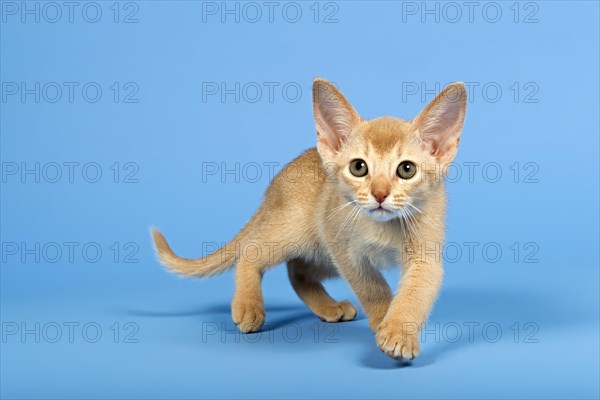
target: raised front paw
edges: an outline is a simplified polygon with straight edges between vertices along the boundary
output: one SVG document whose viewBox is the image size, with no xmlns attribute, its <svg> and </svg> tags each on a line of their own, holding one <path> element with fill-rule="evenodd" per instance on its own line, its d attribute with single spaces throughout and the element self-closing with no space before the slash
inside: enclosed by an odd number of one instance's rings
<svg viewBox="0 0 600 400">
<path fill-rule="evenodd" d="M 414 323 L 403 322 L 396 320 L 385 320 L 380 324 L 376 334 L 376 339 L 378 347 L 387 355 L 396 359 L 403 360 L 412 360 L 418 356 L 419 352 L 419 344 L 418 325 Z"/>
<path fill-rule="evenodd" d="M 243 333 L 250 333 L 259 331 L 265 320 L 265 312 L 263 303 L 258 301 L 238 300 L 233 300 L 232 307 L 232 316 L 233 322 L 237 325 L 239 330 Z"/>
</svg>

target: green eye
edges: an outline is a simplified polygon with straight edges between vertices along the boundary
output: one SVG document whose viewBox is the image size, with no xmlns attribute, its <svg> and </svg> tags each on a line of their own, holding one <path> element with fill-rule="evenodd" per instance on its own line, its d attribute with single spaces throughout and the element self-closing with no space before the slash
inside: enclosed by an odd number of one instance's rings
<svg viewBox="0 0 600 400">
<path fill-rule="evenodd" d="M 351 161 L 349 169 L 350 169 L 351 174 L 357 177 L 362 177 L 366 176 L 368 172 L 368 168 L 366 163 L 364 160 L 360 159 L 356 159 L 352 161 Z"/>
<path fill-rule="evenodd" d="M 417 168 L 415 164 L 413 162 L 409 161 L 402 161 L 397 168 L 397 175 L 402 179 L 409 179 L 413 177 L 416 173 Z"/>
</svg>

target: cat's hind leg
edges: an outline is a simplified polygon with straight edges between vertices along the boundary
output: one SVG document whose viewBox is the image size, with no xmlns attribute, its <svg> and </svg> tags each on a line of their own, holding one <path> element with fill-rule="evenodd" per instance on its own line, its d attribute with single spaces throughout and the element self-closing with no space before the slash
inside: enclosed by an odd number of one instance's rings
<svg viewBox="0 0 600 400">
<path fill-rule="evenodd" d="M 264 303 L 261 286 L 263 274 L 265 269 L 262 265 L 243 259 L 237 265 L 235 278 L 236 286 L 234 297 L 232 301 L 232 316 L 233 322 L 237 325 L 239 330 L 244 333 L 250 333 L 259 331 L 265 320 L 265 312 Z"/>
<path fill-rule="evenodd" d="M 325 267 L 300 259 L 292 259 L 287 262 L 288 273 L 292 286 L 300 298 L 321 320 L 328 322 L 335 322 L 348 321 L 354 319 L 357 315 L 357 309 L 348 301 L 337 301 L 330 297 L 321 283 L 323 279 L 334 276 L 330 268 Z"/>
</svg>

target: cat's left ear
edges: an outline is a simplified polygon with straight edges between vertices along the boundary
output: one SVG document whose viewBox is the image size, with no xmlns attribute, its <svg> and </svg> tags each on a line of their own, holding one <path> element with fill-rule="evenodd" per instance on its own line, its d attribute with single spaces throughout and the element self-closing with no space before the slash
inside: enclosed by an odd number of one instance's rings
<svg viewBox="0 0 600 400">
<path fill-rule="evenodd" d="M 313 107 L 314 115 L 317 131 L 317 149 L 321 157 L 324 162 L 332 162 L 339 151 L 343 144 L 355 129 L 360 122 L 361 118 L 348 101 L 335 86 L 326 80 L 321 78 L 316 78 L 313 82 Z"/>
<path fill-rule="evenodd" d="M 435 99 L 431 101 L 421 113 L 413 120 L 413 126 L 439 163 L 444 164 L 450 163 L 456 155 L 464 122 L 466 111 L 466 101 L 467 97 L 464 84 L 459 82 L 447 86 Z"/>
</svg>

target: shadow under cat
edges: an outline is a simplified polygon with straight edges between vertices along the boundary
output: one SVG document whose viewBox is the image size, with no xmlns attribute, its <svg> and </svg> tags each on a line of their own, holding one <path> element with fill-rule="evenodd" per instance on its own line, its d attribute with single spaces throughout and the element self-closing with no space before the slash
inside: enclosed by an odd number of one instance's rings
<svg viewBox="0 0 600 400">
<path fill-rule="evenodd" d="M 390 358 L 381 352 L 375 344 L 374 334 L 365 323 L 364 313 L 360 313 L 356 320 L 335 324 L 322 322 L 302 304 L 272 305 L 266 307 L 267 315 L 266 323 L 259 332 L 251 334 L 240 334 L 231 320 L 230 305 L 221 303 L 192 309 L 167 311 L 131 310 L 127 314 L 139 317 L 157 318 L 205 317 L 210 316 L 210 322 L 203 318 L 203 328 L 209 327 L 212 340 L 223 345 L 252 346 L 266 352 L 275 345 L 278 351 L 317 351 L 332 345 L 342 345 L 364 349 L 362 355 L 357 361 L 363 367 L 375 369 L 417 368 L 426 367 L 447 356 L 468 346 L 475 346 L 490 343 L 480 331 L 487 324 L 496 324 L 501 327 L 503 335 L 513 335 L 508 329 L 514 322 L 535 324 L 529 332 L 529 340 L 537 340 L 534 330 L 543 327 L 544 332 L 580 323 L 585 313 L 579 314 L 560 310 L 564 305 L 555 294 L 543 291 L 521 291 L 505 288 L 453 288 L 443 289 L 436 307 L 426 325 L 426 331 L 422 336 L 421 355 L 413 361 L 398 361 Z M 469 325 L 475 326 L 476 334 L 468 333 Z M 496 336 L 495 329 L 490 329 L 491 335 Z M 456 326 L 463 330 L 458 333 Z M 201 332 L 205 337 L 207 332 Z"/>
</svg>

